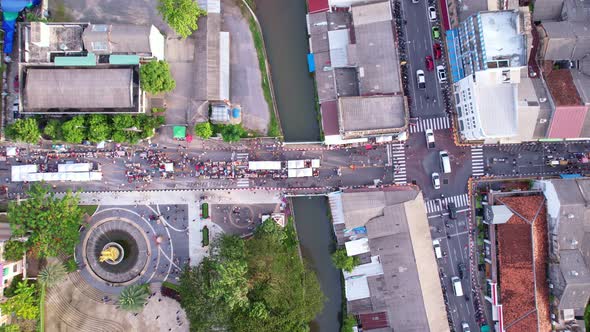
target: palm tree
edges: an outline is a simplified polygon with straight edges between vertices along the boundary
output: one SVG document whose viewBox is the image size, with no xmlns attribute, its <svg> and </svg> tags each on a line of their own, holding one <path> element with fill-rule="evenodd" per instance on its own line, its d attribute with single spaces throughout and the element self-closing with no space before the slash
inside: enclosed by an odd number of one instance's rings
<svg viewBox="0 0 590 332">
<path fill-rule="evenodd" d="M 62 263 L 57 262 L 55 263 L 51 263 L 47 265 L 39 272 L 38 279 L 40 283 L 46 287 L 50 287 L 55 285 L 65 278 L 67 271 Z"/>
<path fill-rule="evenodd" d="M 149 289 L 147 284 L 135 284 L 127 287 L 123 289 L 119 297 L 119 304 L 121 308 L 128 311 L 137 312 L 141 310 L 147 301 L 149 293 Z"/>
</svg>

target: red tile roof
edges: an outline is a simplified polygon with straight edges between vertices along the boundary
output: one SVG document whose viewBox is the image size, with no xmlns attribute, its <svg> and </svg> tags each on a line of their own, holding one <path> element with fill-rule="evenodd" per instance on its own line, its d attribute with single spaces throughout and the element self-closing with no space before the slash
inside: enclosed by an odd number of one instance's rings
<svg viewBox="0 0 590 332">
<path fill-rule="evenodd" d="M 581 105 L 579 106 L 557 106 L 553 115 L 548 133 L 548 138 L 575 138 L 580 136 L 588 110 L 588 106 Z"/>
<path fill-rule="evenodd" d="M 308 0 L 308 13 L 313 13 L 327 11 L 329 8 L 328 0 Z"/>
<path fill-rule="evenodd" d="M 504 320 L 504 327 L 507 332 L 549 331 L 551 327 L 549 319 L 548 288 L 546 281 L 545 267 L 547 260 L 547 237 L 546 210 L 543 195 L 525 196 L 502 197 L 497 200 L 503 203 L 515 213 L 506 224 L 497 225 L 498 235 L 498 252 L 500 287 L 500 302 L 503 306 Z M 536 243 L 533 249 L 531 243 Z M 536 276 L 536 289 L 535 286 L 535 274 Z"/>
<path fill-rule="evenodd" d="M 386 312 L 377 312 L 379 313 L 360 314 L 359 317 L 363 330 L 368 330 L 388 327 L 389 326 Z"/>
<path fill-rule="evenodd" d="M 324 135 L 339 135 L 338 107 L 337 101 L 328 101 L 322 103 L 320 108 L 322 116 L 322 124 Z"/>
</svg>

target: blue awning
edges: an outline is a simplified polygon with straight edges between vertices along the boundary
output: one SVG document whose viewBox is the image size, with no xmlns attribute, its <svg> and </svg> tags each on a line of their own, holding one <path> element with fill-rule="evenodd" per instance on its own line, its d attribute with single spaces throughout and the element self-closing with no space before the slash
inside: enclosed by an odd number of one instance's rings
<svg viewBox="0 0 590 332">
<path fill-rule="evenodd" d="M 570 179 L 580 178 L 584 177 L 580 174 L 560 174 L 560 178 L 565 179 Z"/>
<path fill-rule="evenodd" d="M 460 52 L 458 48 L 460 43 L 457 29 L 452 29 L 447 31 L 446 36 L 448 52 L 450 66 L 451 68 L 451 73 L 452 81 L 456 82 L 463 78 L 464 78 L 464 71 L 461 63 L 459 59 Z"/>
<path fill-rule="evenodd" d="M 315 72 L 315 63 L 313 53 L 309 53 L 307 56 L 307 59 L 309 71 L 310 73 Z"/>
</svg>

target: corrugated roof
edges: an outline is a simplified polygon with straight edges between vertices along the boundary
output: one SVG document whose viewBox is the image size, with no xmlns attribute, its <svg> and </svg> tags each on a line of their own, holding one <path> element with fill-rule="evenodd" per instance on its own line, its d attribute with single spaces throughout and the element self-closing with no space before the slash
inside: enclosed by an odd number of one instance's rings
<svg viewBox="0 0 590 332">
<path fill-rule="evenodd" d="M 132 82 L 133 68 L 101 69 L 92 68 L 84 69 L 33 69 L 27 69 L 24 95 L 24 109 L 41 109 L 58 108 L 62 109 L 71 108 L 77 109 L 100 108 L 128 108 L 133 106 Z"/>
<path fill-rule="evenodd" d="M 578 106 L 557 106 L 552 118 L 550 128 L 549 126 L 548 138 L 573 138 L 580 137 L 581 132 L 588 109 L 588 107 L 583 105 Z"/>
<path fill-rule="evenodd" d="M 370 330 L 380 328 L 388 327 L 389 325 L 386 312 L 378 312 L 374 313 L 360 314 L 359 319 L 361 323 L 364 330 Z"/>
<path fill-rule="evenodd" d="M 322 103 L 320 108 L 322 115 L 322 124 L 323 130 L 325 135 L 339 135 L 338 112 L 338 106 L 337 101 L 329 101 Z"/>
<path fill-rule="evenodd" d="M 138 65 L 141 58 L 137 55 L 110 55 L 109 58 L 109 63 L 115 65 Z"/>
<path fill-rule="evenodd" d="M 345 97 L 339 98 L 339 119 L 340 129 L 344 131 L 353 131 L 382 130 L 387 129 L 398 130 L 405 127 L 407 121 L 404 100 L 403 96 L 375 96 L 371 97 Z"/>
<path fill-rule="evenodd" d="M 97 60 L 96 62 L 96 57 L 94 53 L 89 53 L 85 56 L 65 56 L 55 57 L 54 62 L 55 66 L 96 66 Z"/>
<path fill-rule="evenodd" d="M 328 35 L 330 54 L 330 59 L 332 67 L 336 68 L 340 67 L 344 67 L 348 65 L 348 59 L 347 48 L 350 43 L 349 32 L 348 28 L 343 30 L 338 30 L 328 31 Z"/>
<path fill-rule="evenodd" d="M 374 23 L 378 22 L 391 21 L 392 19 L 392 13 L 389 1 L 384 1 L 382 2 L 374 3 L 365 5 L 353 6 L 352 9 L 353 22 L 355 26 Z"/>
</svg>

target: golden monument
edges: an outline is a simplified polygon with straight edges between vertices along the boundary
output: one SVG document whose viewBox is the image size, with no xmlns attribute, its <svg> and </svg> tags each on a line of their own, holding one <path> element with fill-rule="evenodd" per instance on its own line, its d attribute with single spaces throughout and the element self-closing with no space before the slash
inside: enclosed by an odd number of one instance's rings
<svg viewBox="0 0 590 332">
<path fill-rule="evenodd" d="M 100 262 L 104 262 L 108 260 L 112 261 L 113 262 L 117 261 L 120 255 L 120 252 L 118 248 L 114 246 L 111 246 L 106 249 L 102 251 L 101 250 L 101 255 L 99 259 Z"/>
</svg>

